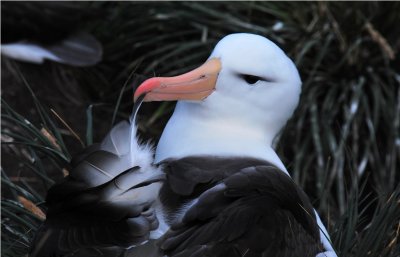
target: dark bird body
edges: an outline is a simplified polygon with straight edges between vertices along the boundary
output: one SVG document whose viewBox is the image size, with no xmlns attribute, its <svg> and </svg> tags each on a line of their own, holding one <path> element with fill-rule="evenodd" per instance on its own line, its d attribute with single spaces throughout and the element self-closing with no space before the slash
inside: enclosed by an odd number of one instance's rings
<svg viewBox="0 0 400 257">
<path fill-rule="evenodd" d="M 306 195 L 287 175 L 266 161 L 246 158 L 188 157 L 180 160 L 166 161 L 164 169 L 167 175 L 167 179 L 160 192 L 160 198 L 165 208 L 168 220 L 173 221 L 176 211 L 188 205 L 190 206 L 179 220 L 174 221 L 170 231 L 164 235 L 159 244 L 164 253 L 170 256 L 271 256 L 314 256 L 322 250 L 319 235 L 319 229 L 316 222 L 314 211 Z M 194 204 L 189 204 L 193 199 L 197 199 Z"/>
<path fill-rule="evenodd" d="M 322 250 L 319 235 L 319 230 L 312 207 L 306 195 L 287 175 L 266 161 L 256 159 L 242 158 L 189 157 L 182 159 L 165 161 L 162 165 L 167 178 L 159 193 L 165 218 L 172 228 L 159 239 L 151 241 L 146 245 L 124 250 L 128 246 L 139 245 L 148 241 L 150 231 L 157 229 L 158 221 L 150 202 L 115 203 L 101 200 L 105 192 L 111 195 L 120 194 L 121 190 L 115 186 L 115 179 L 96 187 L 90 188 L 70 177 L 50 190 L 48 197 L 49 210 L 47 220 L 42 229 L 43 233 L 38 235 L 38 245 L 44 237 L 47 245 L 43 248 L 48 255 L 36 255 L 44 256 L 96 256 L 100 253 L 104 256 L 129 256 L 133 257 L 146 256 L 252 256 L 313 257 Z M 122 172 L 121 177 L 134 171 Z"/>
</svg>

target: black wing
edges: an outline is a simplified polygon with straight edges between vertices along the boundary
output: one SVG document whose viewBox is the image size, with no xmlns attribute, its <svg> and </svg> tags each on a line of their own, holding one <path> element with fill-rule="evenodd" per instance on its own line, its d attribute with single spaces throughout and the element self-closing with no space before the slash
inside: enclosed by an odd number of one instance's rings
<svg viewBox="0 0 400 257">
<path fill-rule="evenodd" d="M 73 168 L 69 176 L 49 190 L 46 202 L 48 206 L 47 218 L 36 237 L 34 247 L 31 252 L 31 256 L 39 257 L 56 256 L 116 256 L 116 252 L 121 252 L 122 249 L 144 243 L 149 238 L 150 232 L 158 227 L 158 221 L 153 210 L 152 205 L 155 201 L 164 176 L 159 169 L 132 156 L 148 149 L 130 145 L 131 139 L 135 140 L 128 123 L 119 123 L 110 133 L 101 145 L 92 147 L 72 162 Z M 132 166 L 134 164 L 140 164 L 140 166 Z"/>
<path fill-rule="evenodd" d="M 181 221 L 174 225 L 161 240 L 160 247 L 168 256 L 214 256 L 237 256 L 290 257 L 313 257 L 323 249 L 320 242 L 319 231 L 313 209 L 305 193 L 293 182 L 291 178 L 273 166 L 256 166 L 243 169 L 227 178 L 201 195 L 192 207 L 188 209 Z"/>
<path fill-rule="evenodd" d="M 266 161 L 252 158 L 233 158 L 202 156 L 193 156 L 179 159 L 171 159 L 163 162 L 163 169 L 167 176 L 167 180 L 164 184 L 160 192 L 160 199 L 166 214 L 166 218 L 169 223 L 173 223 L 177 212 L 185 205 L 198 197 L 202 193 L 231 175 L 247 167 L 270 164 Z"/>
</svg>

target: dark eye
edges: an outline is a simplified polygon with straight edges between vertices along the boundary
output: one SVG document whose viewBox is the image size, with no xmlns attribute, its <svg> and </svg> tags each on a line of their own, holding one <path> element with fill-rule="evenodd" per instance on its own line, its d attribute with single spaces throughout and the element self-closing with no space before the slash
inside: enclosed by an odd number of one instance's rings
<svg viewBox="0 0 400 257">
<path fill-rule="evenodd" d="M 249 84 L 254 84 L 263 79 L 257 76 L 249 75 L 244 74 L 243 76 L 242 74 L 242 78 Z"/>
</svg>

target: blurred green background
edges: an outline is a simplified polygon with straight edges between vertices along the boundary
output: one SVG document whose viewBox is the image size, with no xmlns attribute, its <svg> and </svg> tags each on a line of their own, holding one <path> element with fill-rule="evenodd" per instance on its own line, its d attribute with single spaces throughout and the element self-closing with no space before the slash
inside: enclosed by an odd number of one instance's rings
<svg viewBox="0 0 400 257">
<path fill-rule="evenodd" d="M 103 60 L 92 68 L 76 68 L 49 62 L 39 65 L 16 62 L 2 57 L 1 79 L 2 91 L 2 255 L 7 256 L 23 256 L 27 253 L 35 231 L 39 226 L 45 210 L 44 201 L 46 190 L 68 172 L 68 162 L 73 154 L 95 141 L 99 141 L 116 122 L 129 116 L 132 105 L 133 90 L 144 79 L 157 75 L 175 75 L 192 69 L 204 62 L 218 40 L 229 33 L 248 32 L 263 35 L 278 44 L 295 62 L 302 77 L 303 87 L 300 105 L 280 136 L 276 146 L 279 155 L 298 184 L 303 187 L 328 226 L 333 244 L 340 256 L 399 256 L 400 210 L 400 77 L 399 67 L 400 33 L 400 2 L 125 2 L 79 2 L 69 4 L 84 14 L 80 28 L 93 34 L 103 45 Z M 145 103 L 139 113 L 140 132 L 143 138 L 156 143 L 174 107 L 174 103 Z"/>
</svg>

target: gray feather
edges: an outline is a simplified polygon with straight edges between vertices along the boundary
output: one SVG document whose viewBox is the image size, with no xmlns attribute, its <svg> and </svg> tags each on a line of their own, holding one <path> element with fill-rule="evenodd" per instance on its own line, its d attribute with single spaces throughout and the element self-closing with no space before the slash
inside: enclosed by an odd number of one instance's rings
<svg viewBox="0 0 400 257">
<path fill-rule="evenodd" d="M 91 35 L 86 33 L 76 33 L 63 40 L 57 44 L 49 46 L 42 46 L 47 50 L 52 53 L 60 59 L 56 61 L 74 66 L 91 66 L 97 64 L 102 58 L 102 47 L 100 43 Z"/>
<path fill-rule="evenodd" d="M 152 206 L 156 199 L 162 182 L 165 178 L 160 169 L 152 165 L 152 149 L 147 145 L 141 144 L 136 136 L 136 129 L 135 124 L 124 121 L 115 126 L 108 134 L 100 144 L 89 149 L 71 163 L 73 167 L 68 177 L 50 189 L 46 201 L 48 207 L 47 220 L 39 231 L 32 256 L 49 256 L 70 254 L 75 251 L 84 253 L 92 248 L 102 252 L 104 247 L 116 246 L 124 248 L 139 245 L 149 240 L 150 232 L 158 228 L 158 221 Z"/>
</svg>

